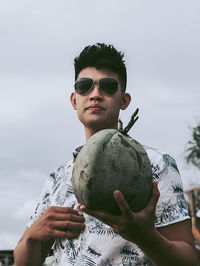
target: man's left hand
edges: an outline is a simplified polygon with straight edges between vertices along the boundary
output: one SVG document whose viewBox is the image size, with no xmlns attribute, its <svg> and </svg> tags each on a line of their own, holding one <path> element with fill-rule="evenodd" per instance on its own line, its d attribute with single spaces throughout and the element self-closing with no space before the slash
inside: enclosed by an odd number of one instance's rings
<svg viewBox="0 0 200 266">
<path fill-rule="evenodd" d="M 149 202 L 146 207 L 138 212 L 133 212 L 124 198 L 123 194 L 118 190 L 114 190 L 114 197 L 121 211 L 121 215 L 119 216 L 113 215 L 108 213 L 104 211 L 99 211 L 91 210 L 87 209 L 84 205 L 79 205 L 79 209 L 87 214 L 92 216 L 96 218 L 109 225 L 115 233 L 117 233 L 122 237 L 127 240 L 133 242 L 137 244 L 144 244 L 144 241 L 148 240 L 155 231 L 154 222 L 156 205 L 160 194 L 158 188 L 158 182 L 153 182 L 153 189 L 152 196 Z"/>
</svg>

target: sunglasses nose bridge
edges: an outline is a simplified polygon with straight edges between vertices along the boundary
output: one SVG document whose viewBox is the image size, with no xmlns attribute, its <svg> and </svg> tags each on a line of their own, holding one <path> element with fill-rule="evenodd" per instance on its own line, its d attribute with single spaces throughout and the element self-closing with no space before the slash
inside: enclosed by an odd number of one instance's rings
<svg viewBox="0 0 200 266">
<path fill-rule="evenodd" d="M 101 91 L 101 87 L 100 89 L 99 81 L 93 81 L 92 88 L 91 86 L 91 91 L 94 93 L 98 92 L 99 94 Z"/>
</svg>

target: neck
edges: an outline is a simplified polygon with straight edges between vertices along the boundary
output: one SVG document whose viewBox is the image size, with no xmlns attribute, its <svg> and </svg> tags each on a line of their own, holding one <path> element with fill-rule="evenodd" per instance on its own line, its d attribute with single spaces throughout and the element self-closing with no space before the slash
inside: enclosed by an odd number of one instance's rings
<svg viewBox="0 0 200 266">
<path fill-rule="evenodd" d="M 90 129 L 85 128 L 85 133 L 86 141 L 93 135 L 99 131 L 100 130 L 96 130 Z"/>
<path fill-rule="evenodd" d="M 86 141 L 93 135 L 99 131 L 105 129 L 117 129 L 117 125 L 115 126 L 108 127 L 102 128 L 102 127 L 98 129 L 97 128 L 93 129 L 94 128 L 89 128 L 85 127 L 85 133 Z"/>
</svg>

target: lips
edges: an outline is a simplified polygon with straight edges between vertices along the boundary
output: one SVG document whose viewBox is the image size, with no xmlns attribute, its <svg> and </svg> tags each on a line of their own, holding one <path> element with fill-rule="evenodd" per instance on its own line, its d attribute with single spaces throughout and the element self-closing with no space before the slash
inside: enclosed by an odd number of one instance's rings
<svg viewBox="0 0 200 266">
<path fill-rule="evenodd" d="M 105 108 L 99 105 L 95 105 L 93 104 L 89 106 L 85 109 L 88 110 L 88 109 L 91 110 L 105 110 Z"/>
</svg>

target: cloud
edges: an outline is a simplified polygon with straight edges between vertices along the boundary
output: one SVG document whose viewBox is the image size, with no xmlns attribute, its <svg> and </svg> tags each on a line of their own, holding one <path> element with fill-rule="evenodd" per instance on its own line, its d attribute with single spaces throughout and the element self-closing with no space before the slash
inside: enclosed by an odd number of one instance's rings
<svg viewBox="0 0 200 266">
<path fill-rule="evenodd" d="M 14 217 L 14 219 L 24 222 L 25 220 L 29 220 L 27 219 L 32 215 L 33 211 L 36 206 L 37 202 L 37 201 L 32 199 L 27 201 L 21 206 L 20 207 L 20 208 L 15 211 L 13 215 Z"/>
<path fill-rule="evenodd" d="M 67 81 L 68 74 L 51 77 L 35 78 L 34 79 L 28 76 L 14 76 L 10 74 L 4 76 L 1 80 L 1 93 L 0 102 L 2 110 L 0 113 L 0 122 L 10 123 L 14 124 L 29 120 L 42 108 L 47 109 L 51 106 L 56 105 L 56 109 L 60 104 L 66 108 L 70 108 L 69 99 L 68 101 L 70 93 L 73 88 L 73 82 Z"/>
<path fill-rule="evenodd" d="M 0 241 L 0 250 L 7 250 L 11 249 L 11 250 L 15 248 L 16 245 L 19 240 L 19 234 L 17 233 L 12 233 L 14 232 L 11 233 L 8 231 L 4 232 L 1 232 Z"/>
<path fill-rule="evenodd" d="M 185 190 L 187 189 L 191 189 L 196 187 L 200 187 L 200 173 L 199 169 L 196 168 L 192 165 L 191 164 L 187 165 L 182 162 L 181 160 L 179 169 L 181 174 Z"/>
<path fill-rule="evenodd" d="M 0 197 L 0 218 L 1 222 L 0 235 L 0 248 L 5 249 L 13 249 L 26 227 L 26 225 L 30 216 L 33 212 L 36 206 L 36 202 L 46 177 L 46 175 L 39 171 L 30 171 L 21 170 L 17 172 L 12 170 L 10 173 L 1 170 L 0 175 L 1 182 Z"/>
</svg>

